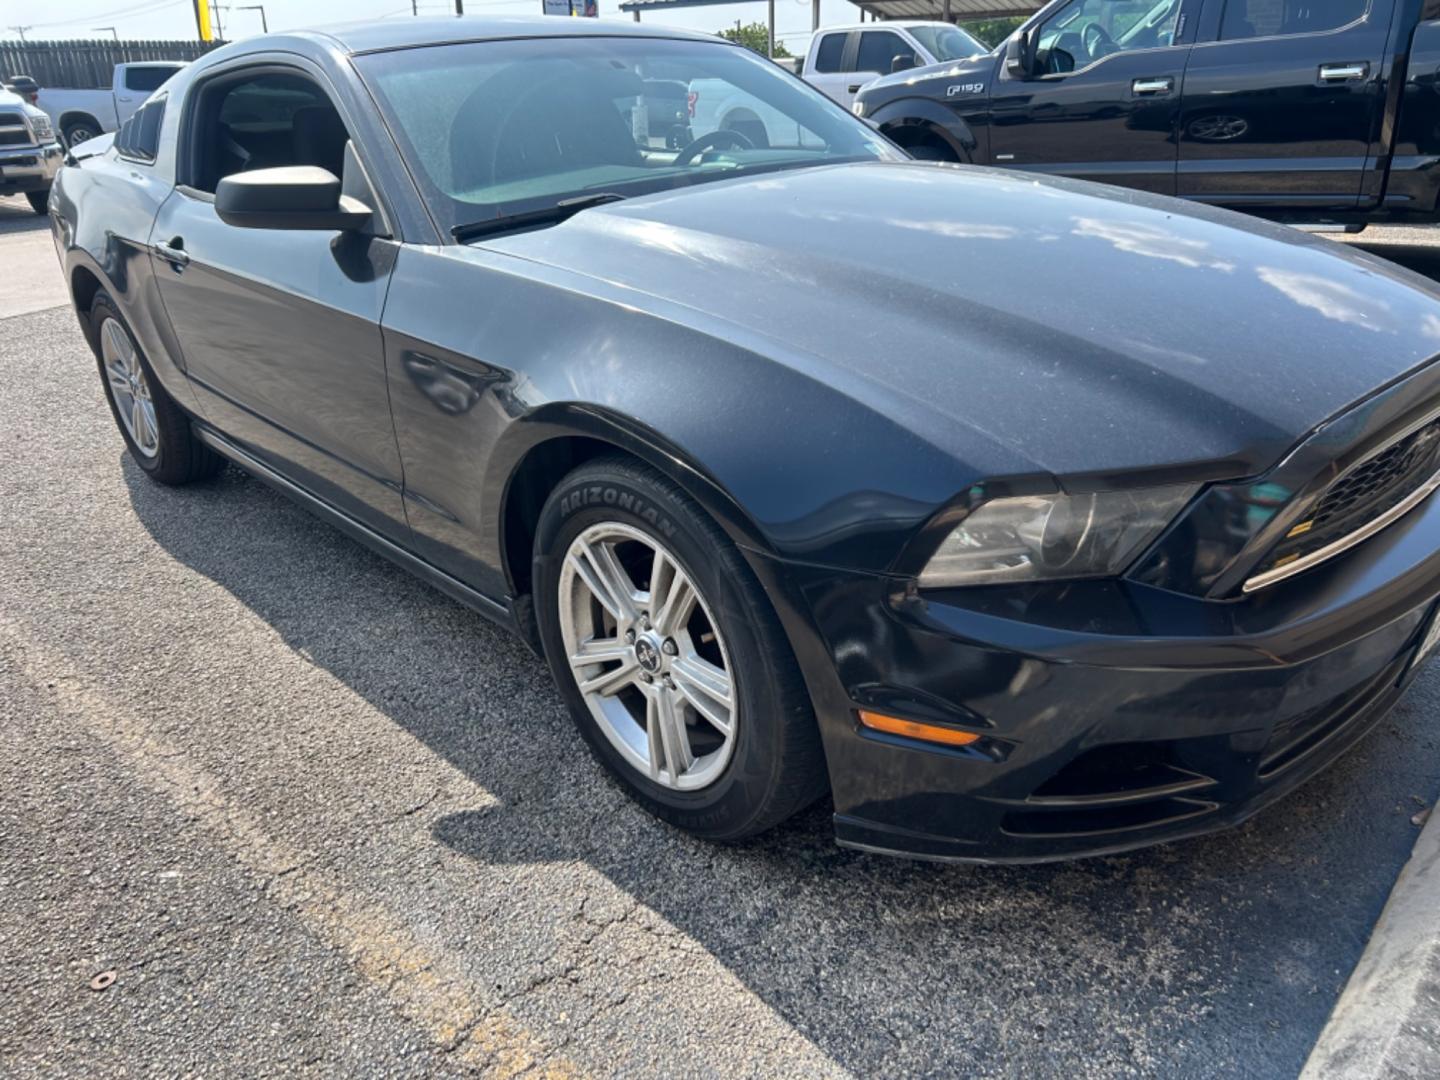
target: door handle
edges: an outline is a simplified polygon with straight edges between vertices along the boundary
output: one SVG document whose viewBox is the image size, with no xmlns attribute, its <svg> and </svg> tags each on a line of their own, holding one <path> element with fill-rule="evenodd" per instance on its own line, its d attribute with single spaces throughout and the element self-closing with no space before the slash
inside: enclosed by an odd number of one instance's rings
<svg viewBox="0 0 1440 1080">
<path fill-rule="evenodd" d="M 1135 95 L 1146 96 L 1152 96 L 1168 94 L 1173 90 L 1174 81 L 1172 77 L 1161 77 L 1159 78 L 1139 78 L 1132 81 L 1132 91 Z"/>
<path fill-rule="evenodd" d="M 1321 65 L 1319 69 L 1319 79 L 1323 82 L 1334 82 L 1363 80 L 1368 76 L 1369 63 L 1338 63 Z"/>
<path fill-rule="evenodd" d="M 848 86 L 846 91 L 853 94 L 858 92 L 862 84 L 858 83 L 857 83 Z"/>
<path fill-rule="evenodd" d="M 173 269 L 178 273 L 189 263 L 190 257 L 183 249 L 183 238 L 175 237 L 167 243 L 158 244 L 153 247 L 154 254 L 163 260 L 171 264 Z"/>
</svg>

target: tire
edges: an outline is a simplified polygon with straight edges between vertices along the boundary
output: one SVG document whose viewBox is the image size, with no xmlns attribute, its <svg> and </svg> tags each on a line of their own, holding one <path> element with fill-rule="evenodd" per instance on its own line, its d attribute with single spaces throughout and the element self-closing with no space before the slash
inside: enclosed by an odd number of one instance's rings
<svg viewBox="0 0 1440 1080">
<path fill-rule="evenodd" d="M 26 198 L 35 213 L 42 216 L 48 216 L 48 200 L 51 189 L 47 188 L 41 191 L 31 191 L 26 193 Z"/>
<path fill-rule="evenodd" d="M 962 159 L 950 149 L 936 141 L 926 139 L 904 147 L 913 159 L 921 161 L 936 162 L 963 163 Z"/>
<path fill-rule="evenodd" d="M 66 126 L 62 132 L 67 149 L 73 147 L 90 139 L 97 137 L 102 133 L 98 126 L 88 121 L 75 121 Z"/>
<path fill-rule="evenodd" d="M 171 398 L 160 383 L 112 298 L 103 291 L 96 293 L 89 315 L 90 337 L 105 393 L 117 426 L 135 463 L 153 480 L 168 485 L 181 485 L 216 475 L 225 465 L 224 459 L 203 445 L 194 435 L 188 415 Z"/>
<path fill-rule="evenodd" d="M 548 662 L 577 727 L 594 754 L 643 806 L 672 825 L 714 841 L 734 841 L 766 831 L 810 804 L 826 790 L 826 774 L 819 733 L 797 663 L 765 593 L 731 541 L 689 496 L 662 474 L 626 457 L 601 457 L 567 475 L 548 498 L 537 528 L 534 569 L 539 626 Z M 609 614 L 588 584 L 601 561 L 620 566 L 631 576 L 639 632 L 632 646 L 626 641 L 625 622 Z M 685 596 L 680 581 L 692 585 L 697 597 L 685 623 L 669 618 L 658 594 Z M 698 691 L 697 672 L 714 688 L 716 671 L 730 680 L 728 714 L 718 698 Z M 570 665 L 571 648 L 625 653 L 576 668 Z M 687 746 L 676 753 L 666 737 L 664 698 L 675 704 L 669 714 Z M 613 675 L 615 686 L 607 696 L 582 692 L 580 681 L 601 682 Z M 729 716 L 728 736 L 705 717 L 696 702 L 710 715 Z M 666 559 L 654 562 L 654 549 L 663 551 Z M 658 590 L 652 576 L 670 584 Z"/>
</svg>

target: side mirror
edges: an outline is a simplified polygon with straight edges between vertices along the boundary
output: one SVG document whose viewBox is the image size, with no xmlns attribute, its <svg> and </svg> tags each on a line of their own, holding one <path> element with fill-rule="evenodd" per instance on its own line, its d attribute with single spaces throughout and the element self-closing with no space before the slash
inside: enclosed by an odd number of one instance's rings
<svg viewBox="0 0 1440 1080">
<path fill-rule="evenodd" d="M 361 229 L 372 219 L 373 211 L 358 199 L 342 194 L 341 180 L 325 169 L 312 166 L 290 166 L 233 174 L 222 179 L 216 189 L 215 206 L 217 216 L 228 225 L 245 228 L 341 231 Z"/>
<path fill-rule="evenodd" d="M 1007 40 L 1005 58 L 1005 69 L 1007 74 L 1013 78 L 1020 79 L 1028 79 L 1031 74 L 1028 52 L 1028 45 L 1027 34 L 1017 33 Z"/>
<path fill-rule="evenodd" d="M 892 74 L 912 69 L 917 66 L 915 54 L 897 54 L 892 59 L 890 70 Z"/>
</svg>

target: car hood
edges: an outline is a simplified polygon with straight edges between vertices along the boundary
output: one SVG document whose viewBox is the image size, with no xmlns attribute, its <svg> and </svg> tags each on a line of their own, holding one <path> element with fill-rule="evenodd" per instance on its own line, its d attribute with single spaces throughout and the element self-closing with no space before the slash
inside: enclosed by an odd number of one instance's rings
<svg viewBox="0 0 1440 1080">
<path fill-rule="evenodd" d="M 775 173 L 638 198 L 585 211 L 555 227 L 488 240 L 484 246 L 540 263 L 605 283 L 624 304 L 726 339 L 842 392 L 947 452 L 989 468 L 1073 476 L 1188 467 L 1210 477 L 1251 475 L 1264 470 L 1322 422 L 1440 353 L 1440 292 L 1419 276 L 1328 240 L 1230 213 L 1110 187 L 982 169 L 907 163 L 868 163 Z"/>
</svg>

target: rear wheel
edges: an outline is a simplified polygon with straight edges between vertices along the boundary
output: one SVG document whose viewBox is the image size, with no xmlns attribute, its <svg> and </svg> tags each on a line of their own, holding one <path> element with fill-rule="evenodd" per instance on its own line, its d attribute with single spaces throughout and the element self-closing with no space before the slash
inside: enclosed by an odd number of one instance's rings
<svg viewBox="0 0 1440 1080">
<path fill-rule="evenodd" d="M 549 662 L 580 732 L 594 753 L 645 807 L 672 824 L 711 839 L 734 840 L 761 832 L 797 812 L 824 791 L 825 775 L 817 728 L 796 664 L 766 596 L 732 543 L 695 502 L 665 477 L 626 458 L 604 458 L 578 468 L 552 493 L 542 513 L 536 544 L 535 583 L 541 632 Z"/>
<path fill-rule="evenodd" d="M 96 137 L 102 133 L 97 125 L 90 120 L 78 120 L 68 123 L 63 130 L 63 136 L 67 147 L 72 147 Z"/>
<path fill-rule="evenodd" d="M 41 191 L 31 191 L 26 193 L 27 201 L 35 213 L 43 216 L 48 213 L 48 201 L 50 189 L 47 188 Z"/>
<path fill-rule="evenodd" d="M 90 314 L 91 337 L 107 399 L 118 427 L 133 459 L 150 478 L 167 485 L 180 485 L 216 474 L 225 462 L 196 439 L 188 417 L 162 387 L 110 296 L 102 291 L 95 295 Z"/>
</svg>

